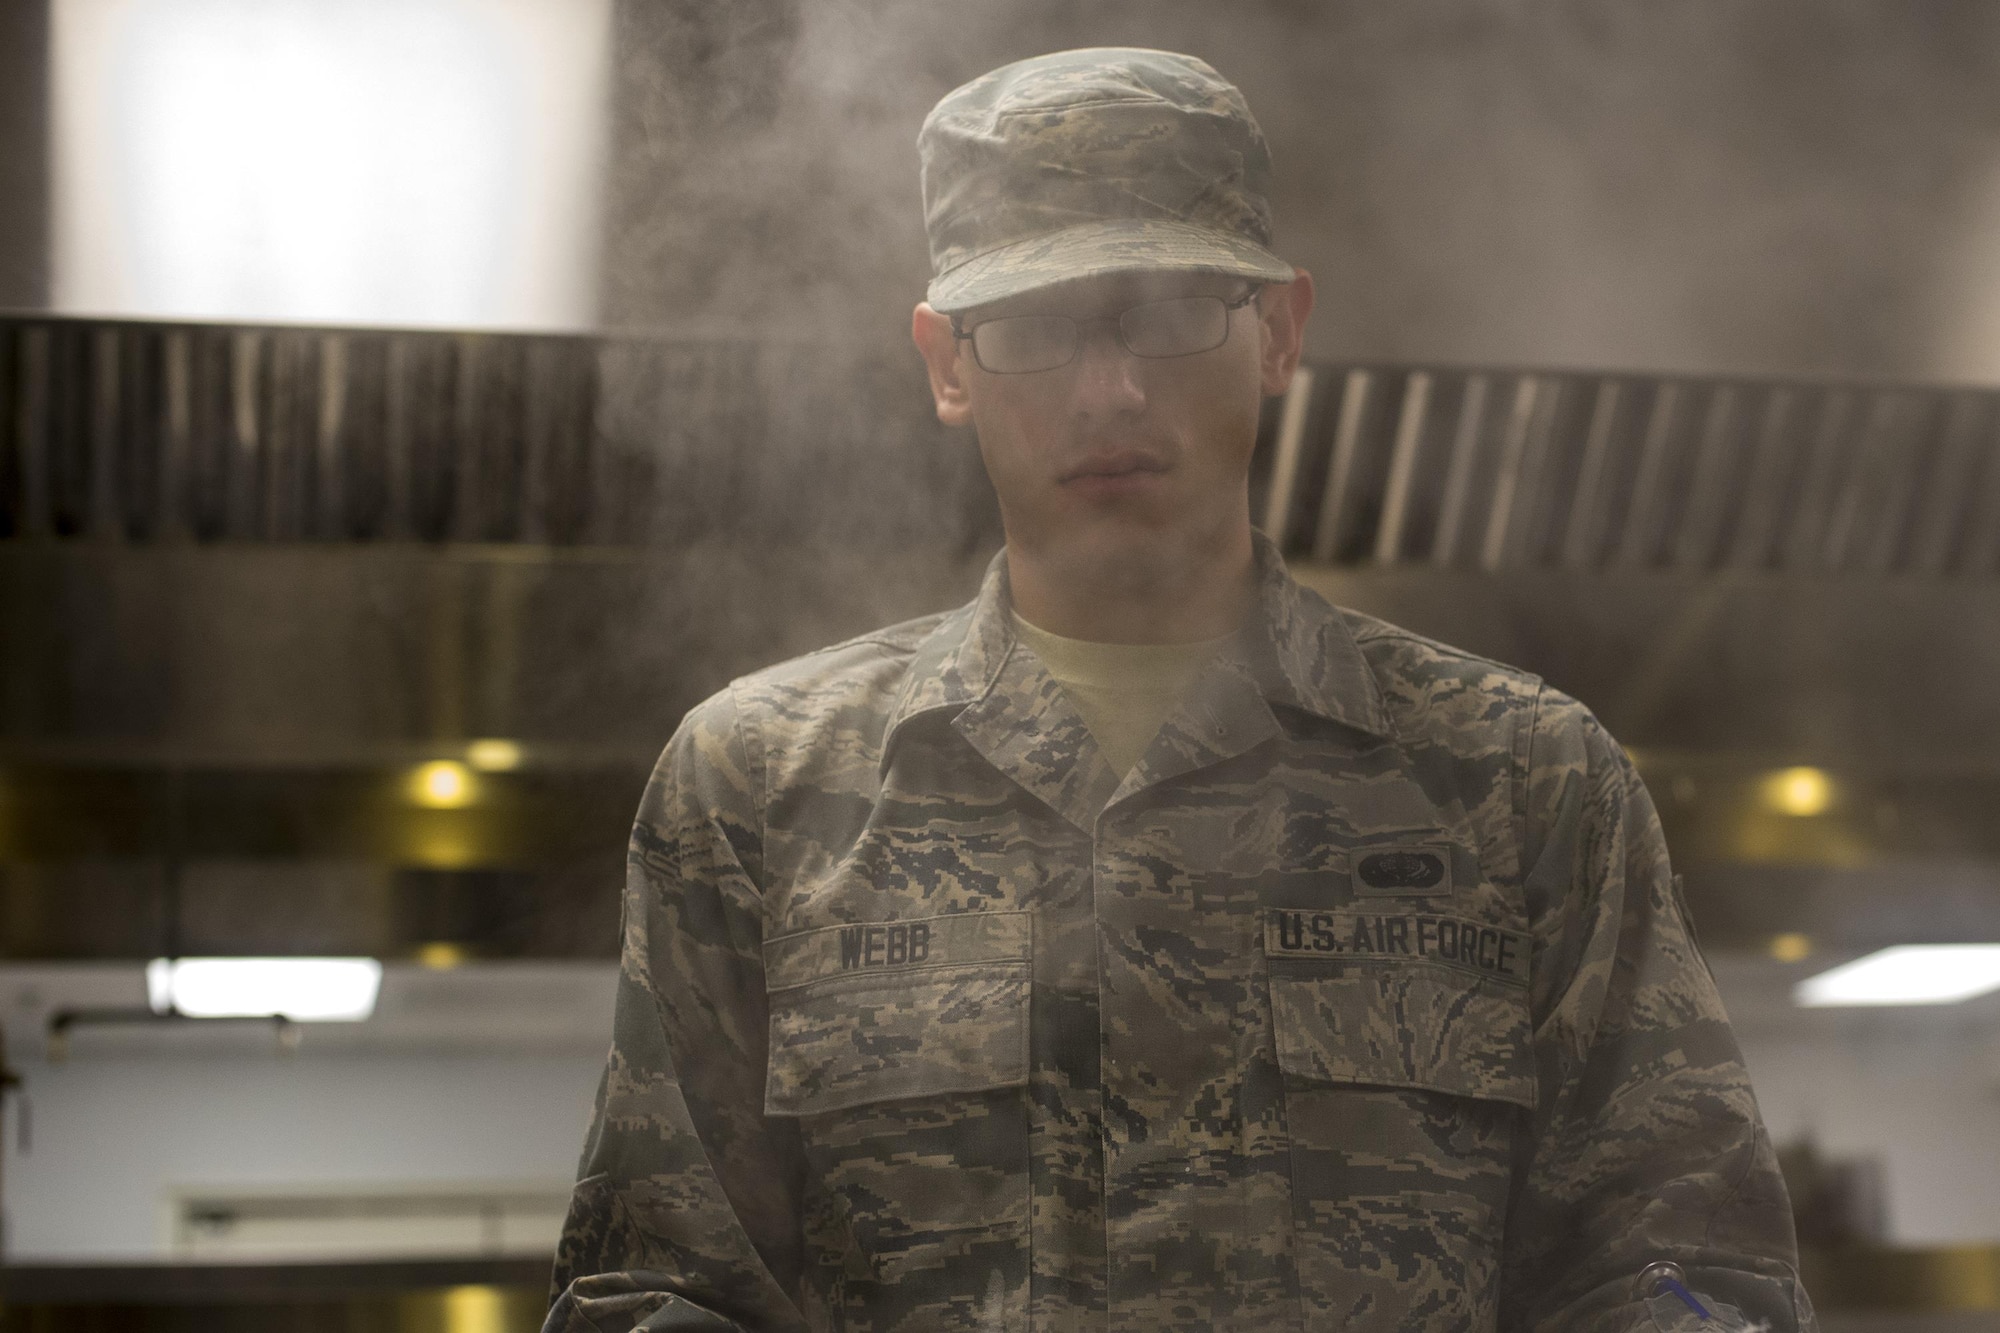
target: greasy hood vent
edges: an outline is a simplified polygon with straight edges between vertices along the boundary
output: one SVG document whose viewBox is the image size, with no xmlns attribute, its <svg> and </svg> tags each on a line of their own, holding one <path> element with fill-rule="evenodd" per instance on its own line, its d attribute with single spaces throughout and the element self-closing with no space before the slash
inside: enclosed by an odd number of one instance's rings
<svg viewBox="0 0 2000 1333">
<path fill-rule="evenodd" d="M 621 545 L 645 540 L 649 498 L 676 459 L 702 454 L 711 436 L 739 425 L 752 357 L 741 344 L 692 344 L 579 336 L 293 328 L 18 318 L 0 320 L 0 537 L 83 537 L 113 541 L 451 541 Z M 606 406 L 606 371 L 645 387 L 643 420 L 622 422 Z M 669 397 L 669 410 L 655 413 L 654 393 Z"/>
<path fill-rule="evenodd" d="M 0 537 L 81 536 L 112 540 L 403 540 L 635 546 L 726 516 L 735 523 L 825 501 L 801 476 L 830 461 L 815 441 L 832 425 L 911 466 L 955 452 L 928 439 L 904 450 L 896 432 L 937 430 L 900 382 L 853 385 L 852 421 L 789 420 L 812 377 L 841 379 L 809 349 L 627 337 L 252 327 L 15 317 L 0 320 Z M 1291 554 L 1324 565 L 1512 569 L 1723 571 L 1986 577 L 2000 566 L 2000 394 L 1972 389 L 1520 370 L 1326 365 L 1305 368 L 1265 431 L 1254 514 Z M 805 441 L 796 458 L 768 443 L 779 436 Z M 964 490 L 954 461 L 937 480 Z"/>
<path fill-rule="evenodd" d="M 1280 412 L 1258 516 L 1287 550 L 1325 564 L 1386 565 L 1409 563 L 1493 571 L 1518 568 L 1727 570 L 1982 577 L 2000 565 L 2000 460 L 1995 451 L 1999 396 L 1987 391 L 1709 378 L 1376 366 L 1319 367 L 1300 375 Z"/>
</svg>

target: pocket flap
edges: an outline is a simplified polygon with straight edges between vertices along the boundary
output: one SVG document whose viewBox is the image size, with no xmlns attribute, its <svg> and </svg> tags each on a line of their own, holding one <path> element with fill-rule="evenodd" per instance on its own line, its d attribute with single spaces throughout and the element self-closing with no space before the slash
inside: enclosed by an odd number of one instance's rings
<svg viewBox="0 0 2000 1333">
<path fill-rule="evenodd" d="M 1021 1086 L 1027 1082 L 1031 969 L 1031 918 L 1026 912 L 972 912 L 908 921 L 839 926 L 772 939 L 765 946 L 770 1025 L 765 1111 L 774 1116 L 810 1115 L 880 1101 Z"/>
<path fill-rule="evenodd" d="M 1277 1057 L 1285 1074 L 1321 1081 L 1415 1088 L 1534 1107 L 1536 1092 L 1527 988 L 1528 937 L 1516 931 L 1434 915 L 1273 910 L 1266 913 L 1266 950 Z"/>
</svg>

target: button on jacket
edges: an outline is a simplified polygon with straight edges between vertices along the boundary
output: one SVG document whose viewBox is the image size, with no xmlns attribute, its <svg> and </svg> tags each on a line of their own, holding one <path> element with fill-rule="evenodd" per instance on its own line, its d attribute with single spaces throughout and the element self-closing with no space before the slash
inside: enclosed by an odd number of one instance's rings
<svg viewBox="0 0 2000 1333">
<path fill-rule="evenodd" d="M 1112 772 L 1059 687 L 1013 637 L 1002 560 L 970 606 L 868 635 L 743 678 L 690 713 L 659 762 L 632 835 L 615 1037 L 557 1265 L 552 1330 L 692 1329 L 1317 1330 L 1652 1329 L 1634 1278 L 1652 1260 L 1679 1262 L 1693 1285 L 1782 1330 L 1809 1328 L 1784 1190 L 1727 1020 L 1692 938 L 1650 801 L 1622 752 L 1586 709 L 1528 675 L 1331 606 L 1292 581 L 1260 538 L 1258 618 L 1197 681 L 1131 773 Z"/>
</svg>

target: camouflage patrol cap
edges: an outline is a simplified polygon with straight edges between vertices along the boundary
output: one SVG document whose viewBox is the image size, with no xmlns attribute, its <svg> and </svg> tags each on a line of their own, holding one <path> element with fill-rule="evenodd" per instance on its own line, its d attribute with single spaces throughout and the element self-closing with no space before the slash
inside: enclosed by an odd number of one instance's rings
<svg viewBox="0 0 2000 1333">
<path fill-rule="evenodd" d="M 1269 150 L 1241 92 L 1205 63 L 1190 56 L 1146 49 L 1098 48 L 1053 53 L 999 68 L 945 95 L 928 115 L 918 136 L 926 224 L 934 272 L 926 298 L 939 312 L 952 313 L 1056 283 L 1117 272 L 1164 270 L 1228 274 L 1269 282 L 1289 282 L 1294 270 L 1270 251 Z"/>
</svg>

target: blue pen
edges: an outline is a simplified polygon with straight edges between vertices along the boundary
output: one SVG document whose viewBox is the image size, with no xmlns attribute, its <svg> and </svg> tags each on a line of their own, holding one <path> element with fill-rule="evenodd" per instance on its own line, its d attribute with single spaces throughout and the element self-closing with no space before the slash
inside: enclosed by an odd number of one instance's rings
<svg viewBox="0 0 2000 1333">
<path fill-rule="evenodd" d="M 1686 1285 L 1684 1270 L 1678 1265 L 1669 1261 L 1654 1261 L 1641 1270 L 1636 1284 L 1638 1296 L 1643 1300 L 1654 1297 L 1663 1289 L 1672 1293 L 1703 1322 L 1712 1320 L 1713 1315 Z"/>
<path fill-rule="evenodd" d="M 1658 1283 L 1670 1290 L 1695 1312 L 1698 1317 L 1705 1321 L 1711 1318 L 1710 1313 L 1682 1282 L 1672 1277 L 1662 1276 Z"/>
</svg>

